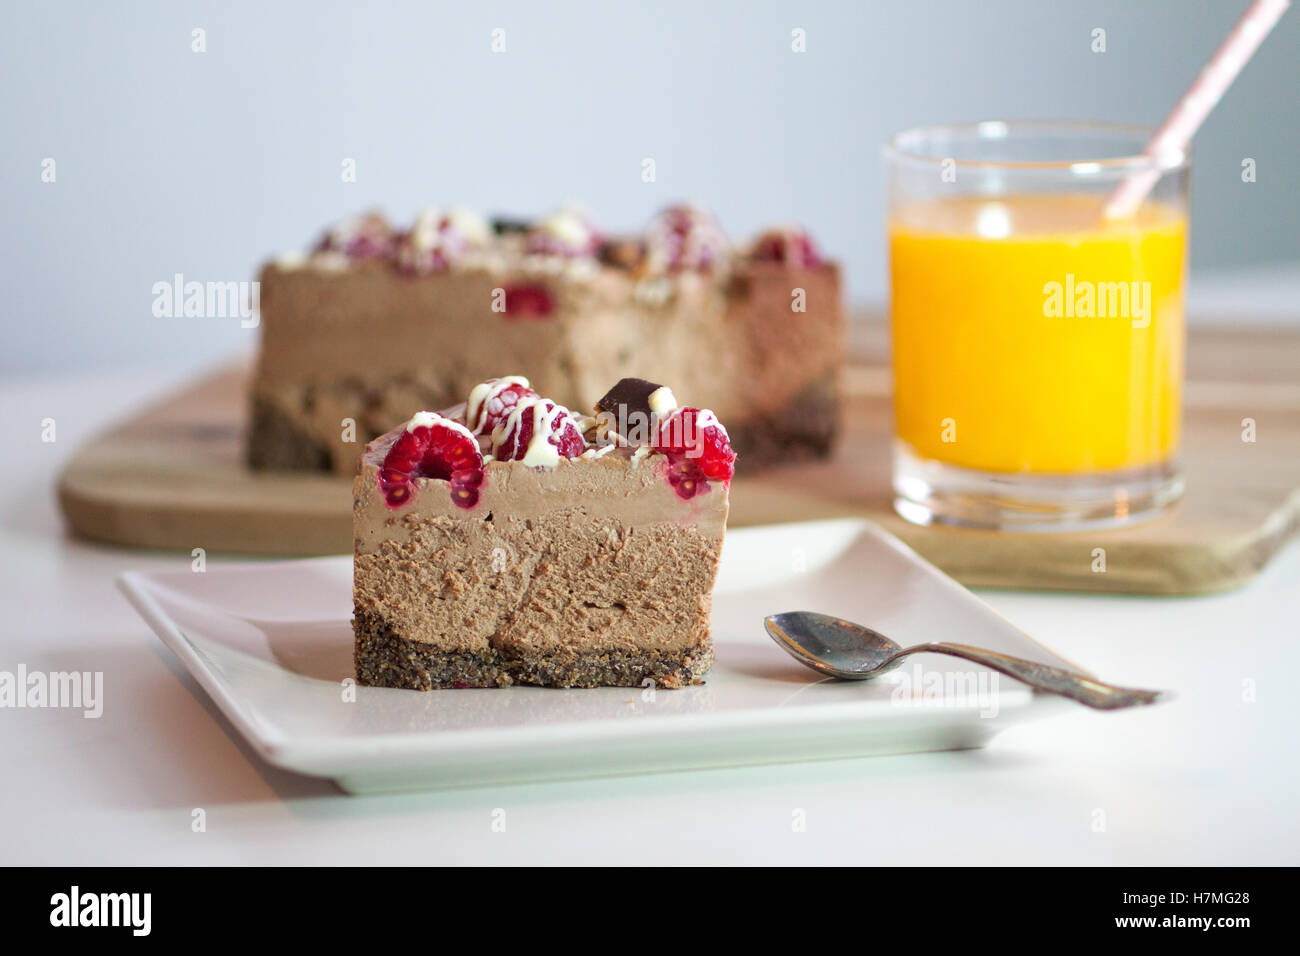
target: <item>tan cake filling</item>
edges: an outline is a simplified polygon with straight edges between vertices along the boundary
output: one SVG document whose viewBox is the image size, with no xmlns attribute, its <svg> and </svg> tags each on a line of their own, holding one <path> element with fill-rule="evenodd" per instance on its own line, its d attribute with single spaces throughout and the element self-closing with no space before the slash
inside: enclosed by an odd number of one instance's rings
<svg viewBox="0 0 1300 956">
<path fill-rule="evenodd" d="M 420 479 L 413 503 L 396 513 L 378 491 L 377 473 L 383 450 L 369 454 L 355 483 L 356 537 L 354 591 L 358 628 L 358 665 L 362 682 L 399 686 L 446 686 L 438 678 L 439 665 L 471 674 L 472 685 L 525 682 L 583 686 L 600 683 L 639 683 L 646 674 L 664 687 L 697 681 L 711 659 L 708 624 L 711 598 L 728 507 L 724 484 L 684 502 L 663 477 L 664 455 L 642 456 L 622 447 L 598 459 L 560 460 L 555 468 L 531 468 L 518 463 L 488 462 L 479 503 L 470 511 L 454 505 L 442 480 Z M 381 661 L 367 672 L 363 653 Z"/>
</svg>

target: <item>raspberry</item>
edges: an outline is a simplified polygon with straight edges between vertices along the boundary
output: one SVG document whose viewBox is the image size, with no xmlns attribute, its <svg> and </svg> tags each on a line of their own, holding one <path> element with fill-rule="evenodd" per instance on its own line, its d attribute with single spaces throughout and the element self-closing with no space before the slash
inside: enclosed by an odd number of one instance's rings
<svg viewBox="0 0 1300 956">
<path fill-rule="evenodd" d="M 380 213 L 373 212 L 341 222 L 328 231 L 317 244 L 315 251 L 339 253 L 353 260 L 360 260 L 392 257 L 395 252 L 395 239 L 388 223 Z"/>
<path fill-rule="evenodd" d="M 669 483 L 683 500 L 688 500 L 698 494 L 706 493 L 710 490 L 708 483 L 697 465 L 692 461 L 684 459 L 670 461 L 667 473 Z"/>
<path fill-rule="evenodd" d="M 687 407 L 676 411 L 661 422 L 654 448 L 672 457 L 684 458 L 696 462 L 702 474 L 708 479 L 726 481 L 734 475 L 735 454 L 730 445 L 728 433 L 711 411 Z"/>
<path fill-rule="evenodd" d="M 484 461 L 476 439 L 463 425 L 433 413 L 421 413 L 411 420 L 387 453 L 378 475 L 378 484 L 390 508 L 399 508 L 410 500 L 414 492 L 413 478 L 422 477 L 449 481 L 452 501 L 460 507 L 471 508 L 479 501 L 479 490 L 484 478 Z"/>
<path fill-rule="evenodd" d="M 578 458 L 586 449 L 586 444 L 576 422 L 567 409 L 547 399 L 531 398 L 516 405 L 509 416 L 493 432 L 493 455 L 499 460 L 525 460 L 531 447 L 539 408 L 545 425 L 549 419 L 549 434 L 546 439 L 555 449 L 555 457 Z"/>
<path fill-rule="evenodd" d="M 797 226 L 767 231 L 758 237 L 752 248 L 751 257 L 759 261 L 783 263 L 796 268 L 813 268 L 821 264 L 821 258 L 810 236 Z"/>
<path fill-rule="evenodd" d="M 407 275 L 419 276 L 446 270 L 458 258 L 463 254 L 464 246 L 453 236 L 438 235 L 433 237 L 426 236 L 421 237 L 411 232 L 403 235 L 398 241 L 396 256 L 399 269 Z"/>
<path fill-rule="evenodd" d="M 712 480 L 727 482 L 733 477 L 736 456 L 730 445 L 728 433 L 711 411 L 688 407 L 677 410 L 661 422 L 653 447 L 670 458 L 668 478 L 680 497 L 687 499 L 708 490 L 707 481 Z"/>
<path fill-rule="evenodd" d="M 419 218 L 409 231 L 401 235 L 398 240 L 396 252 L 398 266 L 405 273 L 411 275 L 423 275 L 447 269 L 456 260 L 463 256 L 467 246 L 465 239 L 452 228 L 449 220 L 434 214 L 425 213 Z"/>
<path fill-rule="evenodd" d="M 555 310 L 555 302 L 550 292 L 545 286 L 537 284 L 518 284 L 504 287 L 504 295 L 505 315 L 510 319 L 525 318 L 542 319 L 548 317 Z"/>
<path fill-rule="evenodd" d="M 475 435 L 490 435 L 496 426 L 505 420 L 518 402 L 526 398 L 540 397 L 530 388 L 526 379 L 517 378 L 513 381 L 493 378 L 482 383 L 472 391 L 466 409 L 466 424 Z"/>
<path fill-rule="evenodd" d="M 402 235 L 397 242 L 396 255 L 399 268 L 407 274 L 422 275 L 447 269 L 469 252 L 486 244 L 490 236 L 490 230 L 486 222 L 476 214 L 467 210 L 454 208 L 446 211 L 427 210 L 420 215 L 410 230 Z"/>
<path fill-rule="evenodd" d="M 728 256 L 728 241 L 714 218 L 707 211 L 688 205 L 678 205 L 663 210 L 652 222 L 647 232 L 646 247 L 648 257 L 653 267 L 659 271 L 701 270 L 708 271 L 722 264 Z"/>
</svg>

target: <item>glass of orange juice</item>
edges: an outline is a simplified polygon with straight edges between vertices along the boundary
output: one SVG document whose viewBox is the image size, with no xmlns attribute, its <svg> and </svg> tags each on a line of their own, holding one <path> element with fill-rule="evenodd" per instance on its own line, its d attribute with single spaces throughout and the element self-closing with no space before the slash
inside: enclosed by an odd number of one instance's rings
<svg viewBox="0 0 1300 956">
<path fill-rule="evenodd" d="M 1150 159 L 1141 155 L 1150 131 L 1130 126 L 1069 121 L 1015 121 L 923 128 L 898 134 L 886 147 L 895 430 L 894 490 L 896 511 L 911 521 L 1010 530 L 1064 530 L 1133 521 L 1162 512 L 1182 494 L 1179 448 L 1184 338 L 1184 288 L 1189 160 L 1183 153 Z M 1126 176 L 1155 174 L 1155 185 L 1137 210 L 1121 217 L 1106 214 L 1106 200 Z"/>
</svg>

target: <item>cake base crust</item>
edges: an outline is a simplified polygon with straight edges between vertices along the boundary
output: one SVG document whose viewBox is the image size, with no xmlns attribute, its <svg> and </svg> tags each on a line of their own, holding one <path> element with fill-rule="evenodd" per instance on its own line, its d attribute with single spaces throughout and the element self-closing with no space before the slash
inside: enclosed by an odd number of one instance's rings
<svg viewBox="0 0 1300 956">
<path fill-rule="evenodd" d="M 700 683 L 714 660 L 711 643 L 678 653 L 587 650 L 573 655 L 540 654 L 511 656 L 492 649 L 481 654 L 441 650 L 426 643 L 402 638 L 377 614 L 357 608 L 354 618 L 356 678 L 361 685 L 421 690 L 449 688 L 502 687 L 519 684 L 553 687 L 644 686 L 647 679 L 660 688 L 676 689 Z"/>
<path fill-rule="evenodd" d="M 804 460 L 827 457 L 831 453 L 839 428 L 839 397 L 835 384 L 830 380 L 809 386 L 792 399 L 778 414 L 748 418 L 728 419 L 736 422 L 728 428 L 731 445 L 738 455 L 737 470 L 761 468 Z"/>
<path fill-rule="evenodd" d="M 276 404 L 255 392 L 251 401 L 251 416 L 247 447 L 248 462 L 253 469 L 272 471 L 321 471 L 338 470 L 328 448 L 309 433 L 308 429 L 279 408 Z"/>
</svg>

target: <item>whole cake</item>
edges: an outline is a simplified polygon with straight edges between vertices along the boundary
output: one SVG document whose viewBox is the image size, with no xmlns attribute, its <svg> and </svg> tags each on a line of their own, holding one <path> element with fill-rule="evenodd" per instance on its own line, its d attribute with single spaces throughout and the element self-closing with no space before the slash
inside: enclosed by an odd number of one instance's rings
<svg viewBox="0 0 1300 956">
<path fill-rule="evenodd" d="M 254 468 L 353 472 L 359 448 L 413 408 L 440 408 L 462 400 L 472 386 L 504 367 L 523 371 L 540 391 L 571 408 L 590 408 L 609 381 L 634 374 L 672 383 L 730 423 L 733 443 L 749 466 L 826 453 L 837 429 L 843 329 L 838 267 L 822 258 L 807 234 L 796 228 L 769 230 L 745 248 L 733 248 L 710 215 L 691 206 L 666 209 L 637 237 L 604 237 L 580 213 L 562 212 L 535 223 L 487 221 L 465 210 L 425 213 L 407 230 L 395 230 L 379 215 L 366 215 L 331 229 L 310 255 L 285 257 L 265 265 L 260 277 L 261 351 L 253 385 L 249 459 Z"/>
<path fill-rule="evenodd" d="M 534 391 L 525 377 L 511 376 L 481 382 L 469 390 L 467 401 L 441 412 L 421 411 L 367 446 L 354 486 L 354 624 L 356 677 L 364 685 L 420 689 L 535 685 L 571 687 L 655 685 L 672 689 L 700 682 L 713 660 L 709 615 L 736 456 L 724 427 L 712 410 L 679 406 L 670 389 L 639 379 L 623 379 L 597 402 L 594 416 L 577 415 Z"/>
</svg>

